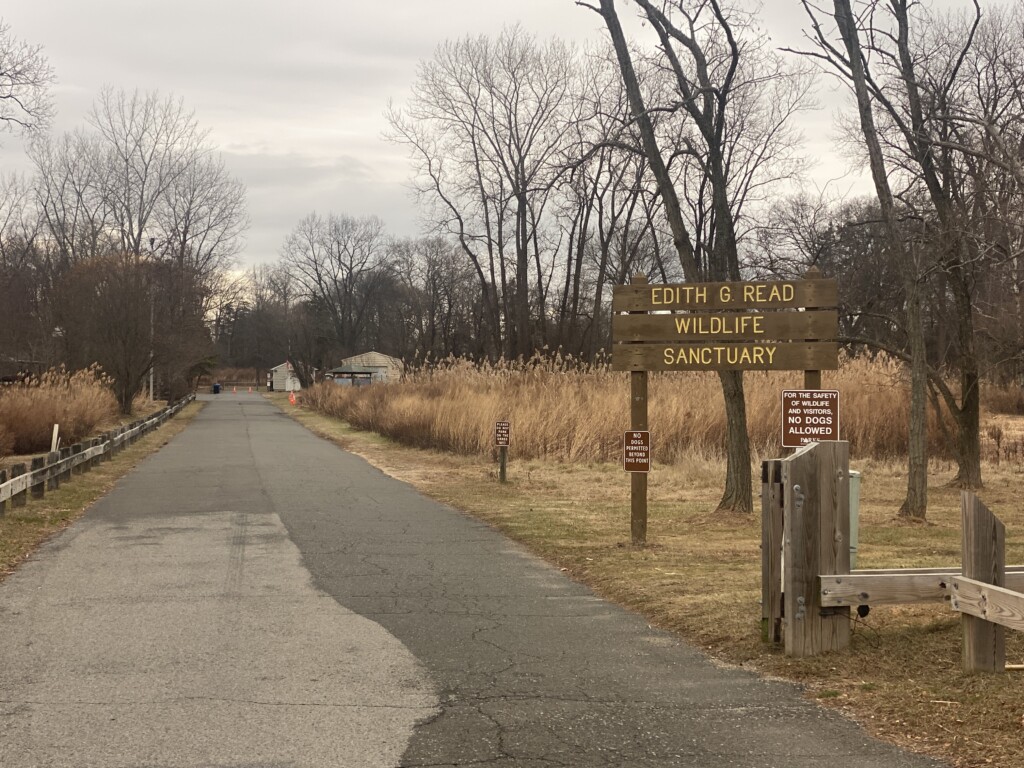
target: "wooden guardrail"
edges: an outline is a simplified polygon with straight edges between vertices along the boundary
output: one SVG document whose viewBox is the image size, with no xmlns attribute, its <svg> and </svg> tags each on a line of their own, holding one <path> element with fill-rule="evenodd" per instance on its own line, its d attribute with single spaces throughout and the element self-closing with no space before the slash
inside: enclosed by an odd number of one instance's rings
<svg viewBox="0 0 1024 768">
<path fill-rule="evenodd" d="M 141 437 L 164 423 L 183 409 L 187 404 L 195 399 L 195 395 L 190 395 L 144 419 L 138 420 L 93 438 L 33 459 L 31 465 L 19 464 L 7 470 L 0 470 L 0 515 L 4 514 L 9 503 L 12 508 L 24 506 L 30 498 L 43 498 L 46 491 L 58 489 L 61 483 L 71 480 L 73 475 L 84 473 L 102 461 L 110 458 Z"/>
<path fill-rule="evenodd" d="M 853 607 L 948 601 L 951 608 L 960 613 L 963 626 L 963 664 L 966 671 L 1002 671 L 1005 667 L 1004 627 L 1024 632 L 1024 565 L 1005 566 L 1005 528 L 973 493 L 963 492 L 961 499 L 963 566 L 899 569 L 849 570 L 849 508 L 845 481 L 848 477 L 846 443 L 813 443 L 786 459 L 765 461 L 762 470 L 762 638 L 767 642 L 784 642 L 787 656 L 812 656 L 849 645 L 849 612 Z"/>
<path fill-rule="evenodd" d="M 931 568 L 879 569 L 852 570 L 849 574 L 837 575 L 821 575 L 821 601 L 823 606 L 851 606 L 866 605 L 871 606 L 924 603 L 945 601 L 951 598 L 953 580 L 962 575 L 958 566 Z M 1015 591 L 1024 592 L 1024 566 L 1006 566 L 1006 587 Z"/>
</svg>

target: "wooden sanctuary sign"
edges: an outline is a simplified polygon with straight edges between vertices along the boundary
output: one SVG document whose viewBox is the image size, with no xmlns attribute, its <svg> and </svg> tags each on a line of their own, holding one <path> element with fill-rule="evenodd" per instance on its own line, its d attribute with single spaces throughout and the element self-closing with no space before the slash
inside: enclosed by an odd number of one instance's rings
<svg viewBox="0 0 1024 768">
<path fill-rule="evenodd" d="M 839 301 L 836 280 L 815 278 L 781 282 L 745 282 L 615 286 L 613 290 L 612 347 L 613 370 L 640 371 L 760 370 L 828 370 L 837 368 L 838 344 L 833 340 L 838 332 L 838 316 L 834 308 Z"/>
<path fill-rule="evenodd" d="M 838 368 L 838 313 L 838 288 L 835 280 L 822 278 L 819 271 L 813 267 L 803 279 L 771 282 L 729 282 L 650 285 L 644 275 L 634 276 L 630 285 L 613 287 L 612 316 L 612 370 L 630 371 L 631 434 L 648 434 L 647 379 L 650 371 L 803 370 L 805 390 L 821 390 L 821 371 Z M 645 544 L 647 524 L 647 479 L 646 472 L 626 462 L 626 470 L 631 472 L 631 537 L 634 545 Z M 649 449 L 645 467 L 651 467 Z"/>
</svg>

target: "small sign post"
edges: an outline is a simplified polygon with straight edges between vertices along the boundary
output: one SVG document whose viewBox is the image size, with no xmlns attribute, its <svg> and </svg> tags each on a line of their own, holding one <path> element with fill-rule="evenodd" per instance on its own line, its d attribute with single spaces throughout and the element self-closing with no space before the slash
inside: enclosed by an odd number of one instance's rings
<svg viewBox="0 0 1024 768">
<path fill-rule="evenodd" d="M 510 422 L 506 421 L 497 421 L 495 424 L 495 444 L 499 450 L 499 480 L 502 484 L 506 482 L 507 453 L 510 445 Z"/>
<path fill-rule="evenodd" d="M 839 441 L 839 392 L 835 390 L 784 390 L 782 394 L 782 447 L 787 448 L 799 448 L 811 442 L 830 441 Z"/>
<path fill-rule="evenodd" d="M 648 490 L 648 477 L 646 471 L 631 472 L 631 542 L 633 546 L 646 546 L 648 510 L 647 494 Z M 648 434 L 648 447 L 649 445 L 648 420 L 648 372 L 644 370 L 633 370 L 630 374 L 631 403 L 630 416 L 631 430 L 635 433 L 640 432 Z M 645 275 L 637 274 L 632 277 L 631 286 L 647 287 L 648 280 Z"/>
</svg>

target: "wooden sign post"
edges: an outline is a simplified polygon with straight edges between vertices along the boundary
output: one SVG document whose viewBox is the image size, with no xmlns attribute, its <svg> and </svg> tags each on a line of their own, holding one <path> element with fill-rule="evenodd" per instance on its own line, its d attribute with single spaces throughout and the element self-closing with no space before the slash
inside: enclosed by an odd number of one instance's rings
<svg viewBox="0 0 1024 768">
<path fill-rule="evenodd" d="M 506 421 L 497 421 L 495 424 L 495 444 L 499 450 L 499 481 L 504 484 L 507 479 L 506 473 L 508 448 L 510 445 L 510 422 Z"/>
<path fill-rule="evenodd" d="M 646 276 L 634 276 L 628 286 L 614 286 L 612 306 L 612 369 L 631 373 L 631 431 L 648 431 L 647 390 L 647 371 L 805 370 L 805 389 L 821 390 L 821 370 L 837 369 L 838 345 L 833 339 L 838 335 L 838 313 L 832 308 L 838 304 L 837 281 L 823 278 L 815 268 L 802 280 L 770 282 L 732 282 L 649 285 Z M 647 473 L 633 472 L 631 483 L 631 529 L 633 545 L 645 544 L 647 523 Z"/>
<path fill-rule="evenodd" d="M 635 546 L 644 546 L 646 541 L 648 514 L 647 498 L 648 484 L 647 472 L 631 471 L 631 543 Z M 648 432 L 648 374 L 646 370 L 632 370 L 630 376 L 631 391 L 630 398 L 630 429 L 634 432 Z M 631 281 L 631 285 L 642 286 L 649 282 L 645 275 L 635 275 Z"/>
</svg>

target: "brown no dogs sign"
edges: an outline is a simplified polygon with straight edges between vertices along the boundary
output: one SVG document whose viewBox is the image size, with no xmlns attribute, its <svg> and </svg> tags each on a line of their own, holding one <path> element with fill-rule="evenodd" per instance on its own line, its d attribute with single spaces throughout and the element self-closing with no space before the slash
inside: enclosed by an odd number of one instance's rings
<svg viewBox="0 0 1024 768">
<path fill-rule="evenodd" d="M 649 472 L 651 459 L 650 442 L 650 431 L 625 431 L 624 436 L 624 448 L 623 453 L 624 471 L 629 472 Z"/>
<path fill-rule="evenodd" d="M 782 446 L 788 448 L 798 448 L 811 442 L 839 440 L 839 393 L 835 390 L 784 390 L 782 396 Z"/>
</svg>

